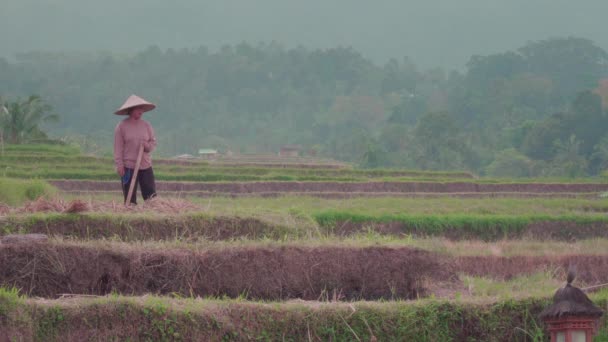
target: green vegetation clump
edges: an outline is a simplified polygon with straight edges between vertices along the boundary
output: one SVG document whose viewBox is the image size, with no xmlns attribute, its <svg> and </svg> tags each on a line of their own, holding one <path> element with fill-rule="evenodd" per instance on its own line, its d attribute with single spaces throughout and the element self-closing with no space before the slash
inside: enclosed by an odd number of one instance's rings
<svg viewBox="0 0 608 342">
<path fill-rule="evenodd" d="M 0 155 L 0 160 L 8 156 L 12 156 L 17 159 L 31 155 L 36 155 L 35 158 L 53 158 L 60 156 L 68 157 L 69 156 L 79 156 L 81 153 L 80 147 L 73 145 L 68 145 L 58 142 L 52 144 L 47 143 L 43 144 L 8 144 L 4 146 L 3 155 Z"/>
<path fill-rule="evenodd" d="M 0 338 L 5 339 L 9 336 L 17 341 L 28 340 L 33 340 L 30 338 L 23 338 L 26 336 L 32 336 L 32 328 L 31 307 L 27 305 L 25 297 L 19 294 L 19 290 L 14 287 L 10 287 L 0 286 Z"/>
<path fill-rule="evenodd" d="M 588 216 L 570 215 L 566 216 L 530 215 L 513 216 L 499 215 L 475 215 L 467 214 L 433 215 L 389 214 L 379 215 L 368 215 L 351 212 L 326 211 L 312 215 L 319 225 L 330 231 L 335 231 L 341 229 L 350 224 L 355 225 L 359 230 L 369 225 L 373 231 L 375 224 L 399 224 L 399 234 L 414 234 L 424 236 L 449 236 L 461 239 L 468 238 L 486 240 L 494 240 L 504 238 L 515 238 L 522 237 L 531 224 L 538 222 L 565 222 L 580 224 L 607 223 L 608 219 L 600 215 Z"/>
<path fill-rule="evenodd" d="M 44 181 L 35 179 L 28 180 L 14 179 L 4 177 L 0 177 L 0 203 L 4 203 L 10 205 L 19 205 L 29 200 L 34 200 L 40 197 L 47 196 L 52 196 L 56 191 L 54 187 Z"/>
<path fill-rule="evenodd" d="M 23 304 L 23 298 L 19 294 L 19 290 L 15 288 L 0 287 L 0 318 L 5 318 L 9 316 L 9 313 L 13 312 L 18 306 Z"/>
</svg>

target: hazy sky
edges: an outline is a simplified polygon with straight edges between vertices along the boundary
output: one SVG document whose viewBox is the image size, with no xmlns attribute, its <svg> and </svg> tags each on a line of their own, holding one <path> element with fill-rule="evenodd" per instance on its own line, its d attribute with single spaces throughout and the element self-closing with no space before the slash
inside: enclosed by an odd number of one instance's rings
<svg viewBox="0 0 608 342">
<path fill-rule="evenodd" d="M 425 68 L 437 66 L 461 69 L 472 54 L 488 54 L 518 48 L 528 41 L 560 36 L 576 36 L 590 39 L 608 51 L 608 36 L 601 22 L 608 12 L 608 0 L 313 0 L 39 0 L 2 0 L 0 4 L 0 56 L 11 57 L 18 52 L 37 50 L 63 50 L 133 52 L 151 45 L 176 48 L 206 46 L 215 49 L 224 44 L 232 44 L 246 41 L 251 43 L 277 41 L 288 47 L 303 45 L 309 48 L 343 46 L 351 46 L 377 62 L 385 62 L 388 58 L 410 56 L 417 65 Z"/>
</svg>

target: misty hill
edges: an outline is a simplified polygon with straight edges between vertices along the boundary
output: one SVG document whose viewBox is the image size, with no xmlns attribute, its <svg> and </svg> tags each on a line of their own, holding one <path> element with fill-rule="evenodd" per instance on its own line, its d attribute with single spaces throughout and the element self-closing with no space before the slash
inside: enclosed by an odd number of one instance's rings
<svg viewBox="0 0 608 342">
<path fill-rule="evenodd" d="M 410 59 L 393 59 L 383 65 L 375 63 L 352 48 L 313 49 L 284 47 L 275 43 L 253 45 L 244 43 L 215 50 L 206 48 L 167 50 L 152 46 L 133 55 L 50 53 L 35 52 L 19 55 L 17 61 L 0 60 L 0 94 L 7 98 L 39 94 L 60 114 L 62 122 L 50 129 L 55 136 L 66 136 L 80 144 L 97 146 L 109 152 L 114 127 L 120 118 L 112 114 L 130 93 L 136 93 L 158 104 L 158 109 L 144 116 L 153 123 L 159 138 L 159 153 L 167 155 L 194 153 L 200 148 L 264 153 L 275 152 L 284 144 L 298 144 L 321 155 L 373 167 L 402 167 L 440 170 L 463 169 L 496 175 L 566 175 L 595 174 L 608 167 L 608 118 L 606 111 L 608 84 L 602 80 L 608 76 L 608 54 L 591 41 L 580 38 L 556 38 L 527 43 L 518 49 L 470 58 L 465 72 L 446 72 L 441 69 L 420 70 Z"/>
</svg>

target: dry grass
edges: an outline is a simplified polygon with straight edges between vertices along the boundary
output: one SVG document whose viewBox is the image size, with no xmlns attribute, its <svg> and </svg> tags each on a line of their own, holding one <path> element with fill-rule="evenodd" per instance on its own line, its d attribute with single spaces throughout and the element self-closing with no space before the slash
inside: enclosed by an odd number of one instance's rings
<svg viewBox="0 0 608 342">
<path fill-rule="evenodd" d="M 129 244 L 106 241 L 84 242 L 51 240 L 35 247 L 24 245 L 9 245 L 0 247 L 0 264 L 6 265 L 0 273 L 0 282 L 21 288 L 26 293 L 44 296 L 55 296 L 67 293 L 82 294 L 105 294 L 110 292 L 139 294 L 152 293 L 210 296 L 246 297 L 272 300 L 294 298 L 331 300 L 364 298 L 377 299 L 416 298 L 431 294 L 444 298 L 456 298 L 463 295 L 481 297 L 520 297 L 527 293 L 534 296 L 550 295 L 565 278 L 565 270 L 570 262 L 581 266 L 578 286 L 608 283 L 604 270 L 607 260 L 606 256 L 588 256 L 582 255 L 519 257 L 452 257 L 406 247 L 398 248 L 371 245 L 367 247 L 328 246 L 272 245 L 255 247 L 223 244 L 223 249 L 216 245 L 189 245 L 197 249 L 184 249 L 182 244 Z"/>
<path fill-rule="evenodd" d="M 0 203 L 0 215 L 5 215 L 10 213 L 10 211 L 11 211 L 9 206 L 3 203 Z"/>
<path fill-rule="evenodd" d="M 502 300 L 515 298 L 548 297 L 553 295 L 557 289 L 565 285 L 564 279 L 559 279 L 559 273 L 554 270 L 548 270 L 526 275 L 520 275 L 508 280 L 500 280 L 484 277 L 474 277 L 462 275 L 461 278 L 467 290 L 466 297 L 487 298 L 494 300 Z"/>
<path fill-rule="evenodd" d="M 133 205 L 125 206 L 122 202 L 110 201 L 99 201 L 76 199 L 66 201 L 61 198 L 46 199 L 41 197 L 34 201 L 27 202 L 23 206 L 12 208 L 4 205 L 0 206 L 0 215 L 15 214 L 23 214 L 43 212 L 70 213 L 97 212 L 126 213 L 134 213 L 151 212 L 163 214 L 176 214 L 197 211 L 201 211 L 200 207 L 188 201 L 172 198 L 164 198 L 156 197 L 147 201 L 140 205 Z"/>
<path fill-rule="evenodd" d="M 522 256 L 537 257 L 542 256 L 553 257 L 573 255 L 601 256 L 607 254 L 608 248 L 608 239 L 588 239 L 570 242 L 522 240 L 503 240 L 495 242 L 473 241 L 453 241 L 443 238 L 398 238 L 375 235 L 358 235 L 346 238 L 322 237 L 275 240 L 271 239 L 254 239 L 210 240 L 200 239 L 195 242 L 178 240 L 134 241 L 121 241 L 116 239 L 84 240 L 75 240 L 54 236 L 51 240 L 57 243 L 100 248 L 109 248 L 125 250 L 137 250 L 141 249 L 160 250 L 170 249 L 196 251 L 215 251 L 245 248 L 253 249 L 262 248 L 329 248 L 338 246 L 352 248 L 367 248 L 378 246 L 393 248 L 410 247 L 450 257 L 484 256 L 501 257 L 511 257 Z"/>
<path fill-rule="evenodd" d="M 571 255 L 604 255 L 608 249 L 608 240 L 603 238 L 587 239 L 566 242 L 558 241 L 545 241 L 521 239 L 522 240 L 502 240 L 494 242 L 487 242 L 476 240 L 453 241 L 443 238 L 429 238 L 417 240 L 412 246 L 444 254 L 463 256 L 500 256 L 504 257 L 517 256 L 548 256 Z"/>
<path fill-rule="evenodd" d="M 0 273 L 0 282 L 22 289 L 25 293 L 39 296 L 52 297 L 66 293 L 83 294 L 106 294 L 111 292 L 141 294 L 149 293 L 164 294 L 176 293 L 180 295 L 219 296 L 276 299 L 300 298 L 309 300 L 323 298 L 335 292 L 338 298 L 351 299 L 411 299 L 428 294 L 425 287 L 426 282 L 449 281 L 458 277 L 454 274 L 429 253 L 409 248 L 370 247 L 365 249 L 342 247 L 318 248 L 235 248 L 230 250 L 198 251 L 177 250 L 173 249 L 153 250 L 115 244 L 100 247 L 50 241 L 33 247 L 26 245 L 0 245 L 0 264 L 6 265 Z"/>
<path fill-rule="evenodd" d="M 90 210 L 90 207 L 88 203 L 82 200 L 77 199 L 70 202 L 63 212 L 68 213 L 74 213 L 85 212 Z"/>
</svg>

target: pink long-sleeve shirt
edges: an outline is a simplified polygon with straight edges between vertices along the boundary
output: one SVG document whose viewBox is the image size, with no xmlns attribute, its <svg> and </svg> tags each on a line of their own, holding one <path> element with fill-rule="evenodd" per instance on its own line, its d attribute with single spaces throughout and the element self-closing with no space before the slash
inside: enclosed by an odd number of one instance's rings
<svg viewBox="0 0 608 342">
<path fill-rule="evenodd" d="M 154 131 L 150 123 L 142 119 L 138 120 L 134 120 L 130 118 L 126 118 L 118 123 L 115 129 L 114 146 L 114 159 L 116 168 L 124 167 L 134 169 L 136 162 L 140 144 L 145 143 L 144 153 L 140 165 L 140 169 L 144 170 L 152 166 L 150 153 L 156 148 L 156 139 Z"/>
</svg>

